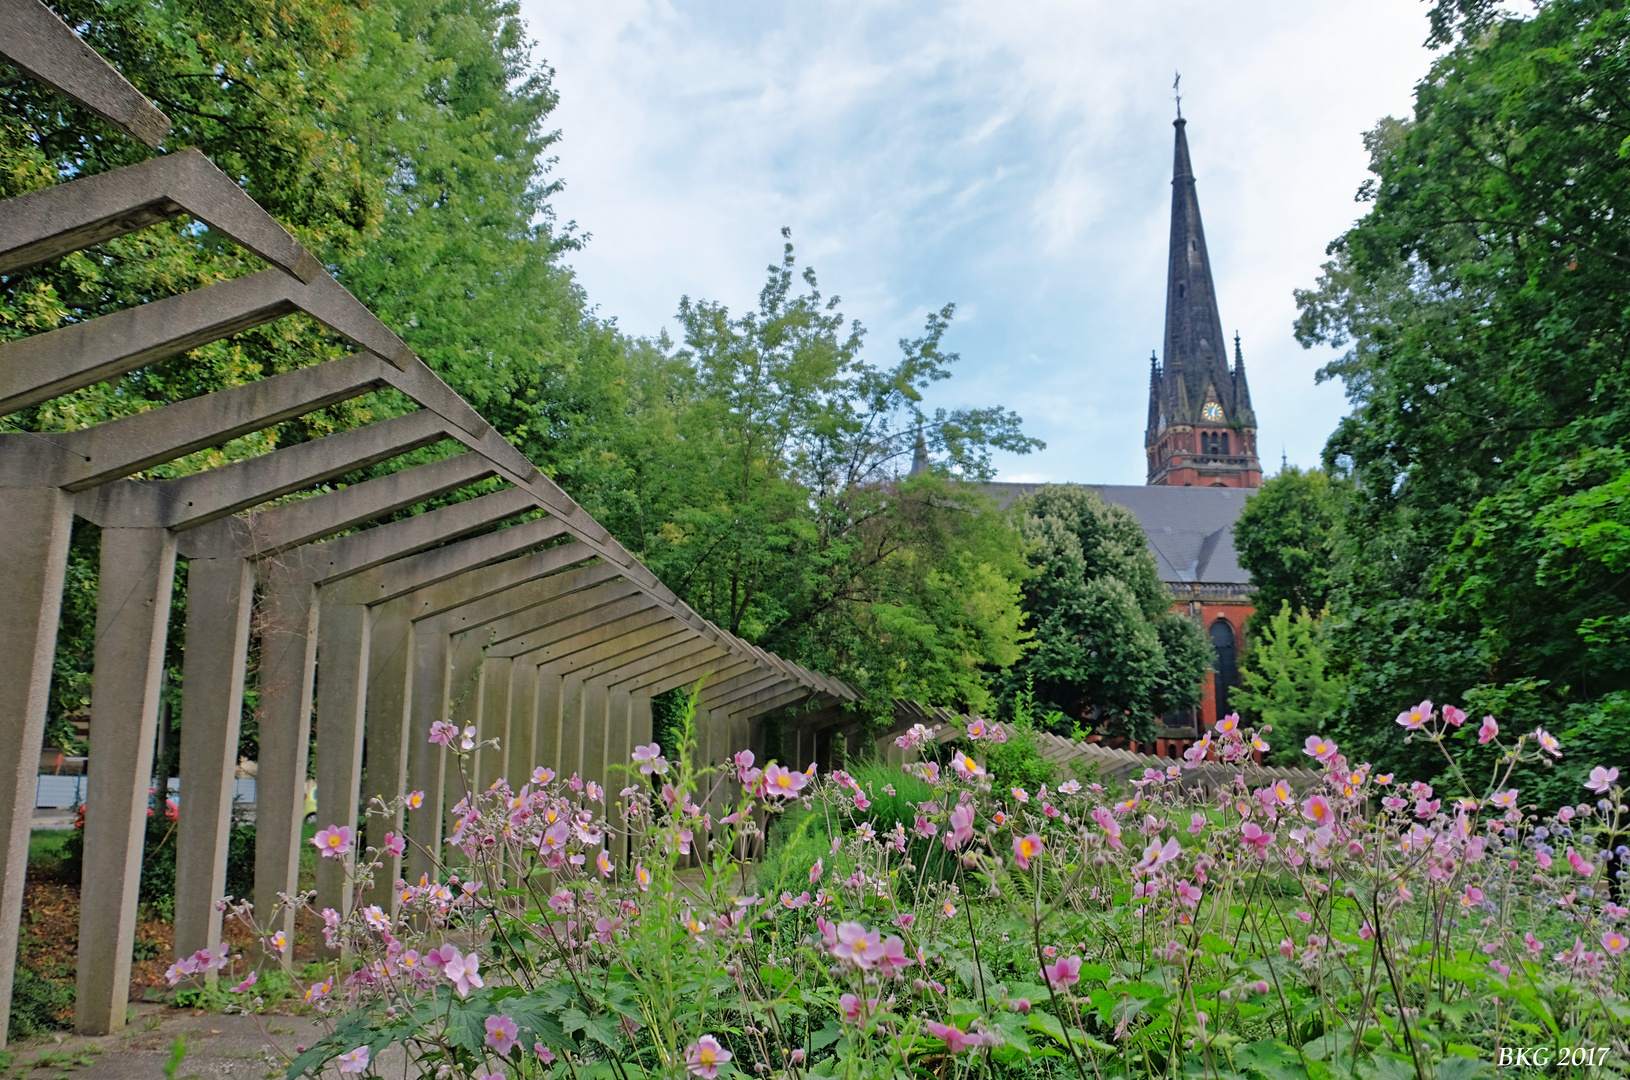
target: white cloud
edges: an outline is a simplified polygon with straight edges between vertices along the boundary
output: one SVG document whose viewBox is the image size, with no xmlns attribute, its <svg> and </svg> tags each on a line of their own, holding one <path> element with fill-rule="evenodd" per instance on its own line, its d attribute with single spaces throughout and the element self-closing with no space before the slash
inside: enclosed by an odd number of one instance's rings
<svg viewBox="0 0 1630 1080">
<path fill-rule="evenodd" d="M 1141 483 L 1148 351 L 1161 337 L 1171 161 L 1171 71 L 1183 70 L 1184 108 L 1225 328 L 1242 334 L 1264 457 L 1311 464 L 1344 406 L 1338 386 L 1314 387 L 1311 374 L 1328 356 L 1302 351 L 1291 338 L 1292 289 L 1312 284 L 1326 244 L 1360 213 L 1351 196 L 1365 174 L 1360 134 L 1382 115 L 1408 112 L 1413 82 L 1426 71 L 1425 22 L 1418 0 L 1089 3 L 682 3 L 636 0 L 567 4 L 522 0 L 540 55 L 557 69 L 560 172 L 569 183 L 556 208 L 594 236 L 574 260 L 590 297 L 632 333 L 653 333 L 670 322 L 681 293 L 748 307 L 779 250 L 779 227 L 791 224 L 801 256 L 869 329 L 874 361 L 889 360 L 895 339 L 919 332 L 925 312 L 950 299 L 960 307 L 948 344 L 964 357 L 955 378 L 933 389 L 931 405 L 1007 404 L 1050 446 L 1043 454 L 1004 462 L 1010 476 Z"/>
</svg>

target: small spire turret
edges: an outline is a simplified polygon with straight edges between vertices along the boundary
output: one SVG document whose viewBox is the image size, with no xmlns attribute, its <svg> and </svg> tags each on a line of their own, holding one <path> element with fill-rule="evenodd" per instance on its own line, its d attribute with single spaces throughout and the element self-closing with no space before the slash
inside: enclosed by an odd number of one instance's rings
<svg viewBox="0 0 1630 1080">
<path fill-rule="evenodd" d="M 915 444 L 912 464 L 907 476 L 915 476 L 930 471 L 930 462 L 922 425 L 920 419 L 916 429 Z"/>
</svg>

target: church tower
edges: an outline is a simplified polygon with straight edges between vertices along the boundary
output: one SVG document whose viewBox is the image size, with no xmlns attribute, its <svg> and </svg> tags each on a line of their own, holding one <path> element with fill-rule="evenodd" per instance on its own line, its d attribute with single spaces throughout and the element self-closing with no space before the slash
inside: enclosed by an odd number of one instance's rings
<svg viewBox="0 0 1630 1080">
<path fill-rule="evenodd" d="M 1176 121 L 1168 284 L 1163 363 L 1151 356 L 1150 397 L 1146 444 L 1149 485 L 1171 486 L 1258 487 L 1263 480 L 1256 444 L 1256 422 L 1250 401 L 1239 338 L 1235 335 L 1232 367 L 1223 336 L 1185 132 L 1186 121 L 1180 115 Z"/>
</svg>

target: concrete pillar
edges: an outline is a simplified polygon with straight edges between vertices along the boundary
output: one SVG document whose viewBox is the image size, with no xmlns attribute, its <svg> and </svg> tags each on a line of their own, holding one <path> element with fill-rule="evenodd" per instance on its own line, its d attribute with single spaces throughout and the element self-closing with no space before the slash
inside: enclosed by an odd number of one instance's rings
<svg viewBox="0 0 1630 1080">
<path fill-rule="evenodd" d="M 80 1034 L 105 1034 L 122 1028 L 125 1023 L 159 703 L 162 666 L 176 555 L 175 535 L 164 529 L 120 529 L 102 531 L 84 842 L 84 869 L 80 912 L 75 1027 Z"/>
<path fill-rule="evenodd" d="M 408 790 L 424 792 L 421 808 L 408 811 L 405 827 L 414 844 L 409 848 L 407 879 L 416 883 L 422 875 L 439 873 L 442 804 L 444 791 L 445 748 L 427 742 L 431 723 L 446 719 L 451 642 L 445 633 L 414 629 L 410 638 L 409 680 L 410 685 L 408 741 Z"/>
<path fill-rule="evenodd" d="M 484 740 L 495 738 L 499 740 L 499 749 L 483 748 L 476 761 L 476 782 L 479 790 L 484 790 L 500 778 L 508 779 L 514 789 L 519 789 L 525 779 L 511 775 L 508 766 L 508 757 L 514 736 L 510 714 L 511 674 L 513 661 L 506 657 L 486 657 L 481 666 L 480 713 L 478 727 L 480 738 Z"/>
<path fill-rule="evenodd" d="M 292 912 L 285 909 L 274 921 L 272 914 L 279 894 L 296 892 L 315 672 L 317 606 L 314 586 L 296 578 L 275 561 L 270 564 L 262 614 L 259 737 L 256 820 L 257 832 L 254 903 L 257 923 L 268 933 L 281 929 L 293 936 Z"/>
<path fill-rule="evenodd" d="M 60 612 L 60 604 L 72 523 L 72 497 L 58 489 L 0 488 L 0 535 L 5 537 L 5 557 L 0 559 L 0 595 L 6 598 L 0 641 L 0 762 L 0 834 L 6 838 L 6 859 L 0 871 L 0 1002 L 11 998 L 40 753 L 49 704 L 49 692 Z M 0 1013 L 0 1044 L 4 1044 L 9 1015 Z"/>
<path fill-rule="evenodd" d="M 608 720 L 605 760 L 602 783 L 605 788 L 605 808 L 608 818 L 615 822 L 619 791 L 630 783 L 630 776 L 622 767 L 629 765 L 631 756 L 634 697 L 628 690 L 617 689 L 609 691 L 607 696 Z M 612 857 L 619 861 L 625 860 L 627 852 L 625 838 L 618 833 L 610 845 Z"/>
<path fill-rule="evenodd" d="M 366 685 L 371 622 L 367 608 L 362 604 L 332 601 L 320 596 L 317 636 L 318 664 L 316 739 L 317 821 L 321 828 L 335 823 L 356 828 L 360 795 Z M 355 893 L 348 883 L 364 841 L 358 829 L 352 852 L 344 858 L 318 858 L 316 877 L 317 905 L 349 914 Z"/>
<path fill-rule="evenodd" d="M 537 729 L 537 763 L 548 767 L 569 778 L 571 770 L 565 766 L 565 759 L 562 751 L 563 679 L 558 675 L 541 669 L 535 669 L 534 679 L 536 699 Z"/>
<path fill-rule="evenodd" d="M 405 601 L 391 601 L 372 609 L 365 728 L 365 778 L 361 795 L 367 801 L 377 796 L 389 801 L 406 792 L 408 772 L 408 730 L 410 687 L 411 624 Z M 402 860 L 387 856 L 378 875 L 378 889 L 369 895 L 369 901 L 384 904 L 381 893 L 394 905 L 398 897 L 392 885 L 403 874 Z M 386 832 L 403 833 L 402 815 L 368 818 L 366 844 L 383 848 Z"/>
<path fill-rule="evenodd" d="M 568 778 L 574 774 L 581 777 L 583 766 L 583 750 L 585 726 L 584 689 L 580 680 L 570 675 L 563 677 L 555 676 L 560 680 L 559 755 L 560 763 L 558 767 L 562 776 Z M 548 668 L 540 668 L 544 678 L 549 678 Z"/>
<path fill-rule="evenodd" d="M 609 733 L 609 703 L 605 686 L 600 680 L 590 680 L 582 684 L 583 710 L 580 768 L 582 778 L 586 781 L 592 780 L 603 787 L 606 781 L 607 744 Z"/>
<path fill-rule="evenodd" d="M 512 661 L 510 676 L 510 743 L 508 755 L 508 773 L 513 785 L 528 782 L 534 768 L 541 763 L 538 759 L 537 674 L 535 665 Z"/>
<path fill-rule="evenodd" d="M 181 767 L 183 801 L 178 830 L 175 926 L 177 956 L 215 948 L 221 940 L 222 916 L 213 905 L 224 893 L 254 583 L 252 566 L 247 559 L 190 559 L 187 572 L 187 616 L 182 698 Z"/>
<path fill-rule="evenodd" d="M 478 732 L 482 706 L 482 672 L 486 639 L 479 631 L 473 630 L 452 636 L 451 668 L 449 673 L 448 714 L 461 733 L 468 727 L 476 727 Z M 461 760 L 452 753 L 445 754 L 444 835 L 450 835 L 456 830 L 458 817 L 452 809 L 470 794 L 476 784 L 479 765 L 479 750 L 476 755 Z M 439 852 L 443 862 L 463 862 L 463 856 L 444 845 Z"/>
</svg>

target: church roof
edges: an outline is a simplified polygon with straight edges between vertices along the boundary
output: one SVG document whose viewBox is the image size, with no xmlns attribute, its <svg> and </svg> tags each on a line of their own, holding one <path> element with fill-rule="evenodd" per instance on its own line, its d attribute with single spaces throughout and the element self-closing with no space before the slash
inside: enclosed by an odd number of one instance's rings
<svg viewBox="0 0 1630 1080">
<path fill-rule="evenodd" d="M 1142 525 L 1162 581 L 1170 584 L 1249 585 L 1249 575 L 1238 563 L 1233 540 L 1233 526 L 1254 488 L 1140 486 L 1084 484 L 1107 501 L 1129 509 Z M 981 486 L 1004 508 L 1048 484 L 991 482 Z"/>
</svg>

